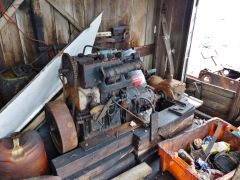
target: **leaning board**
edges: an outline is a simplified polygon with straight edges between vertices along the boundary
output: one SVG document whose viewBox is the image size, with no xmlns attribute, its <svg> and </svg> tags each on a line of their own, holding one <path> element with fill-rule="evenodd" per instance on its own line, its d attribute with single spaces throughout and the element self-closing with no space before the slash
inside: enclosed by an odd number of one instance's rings
<svg viewBox="0 0 240 180">
<path fill-rule="evenodd" d="M 102 12 L 90 25 L 90 27 L 85 30 L 70 44 L 62 51 L 56 56 L 48 64 L 25 88 L 21 91 L 1 110 L 0 115 L 0 138 L 7 136 L 13 132 L 20 131 L 25 125 L 31 121 L 31 120 L 44 106 L 62 87 L 62 85 L 58 75 L 58 71 L 60 67 L 61 63 L 61 57 L 63 53 L 68 53 L 72 56 L 76 55 L 83 51 L 84 46 L 89 45 L 93 45 L 101 22 L 102 16 Z M 87 48 L 85 54 L 91 53 L 91 48 Z"/>
</svg>

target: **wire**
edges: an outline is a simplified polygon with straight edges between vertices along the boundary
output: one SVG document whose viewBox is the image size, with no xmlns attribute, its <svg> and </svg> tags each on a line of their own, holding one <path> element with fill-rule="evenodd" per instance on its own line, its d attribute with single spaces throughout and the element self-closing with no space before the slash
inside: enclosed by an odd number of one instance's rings
<svg viewBox="0 0 240 180">
<path fill-rule="evenodd" d="M 28 34 L 22 31 L 17 24 L 11 17 L 6 14 L 2 7 L 2 1 L 0 0 L 0 10 L 2 15 L 7 22 L 12 24 L 16 26 L 16 27 L 23 35 L 23 36 L 32 41 L 37 42 L 46 46 L 47 46 L 49 45 L 45 42 L 41 40 L 36 40 L 38 39 L 33 38 Z M 48 55 L 49 59 L 52 59 L 53 57 L 53 55 L 51 51 L 48 51 Z"/>
<path fill-rule="evenodd" d="M 2 7 L 2 1 L 0 0 L 0 10 L 2 15 L 8 23 L 10 23 L 14 24 L 21 33 L 28 39 L 32 41 L 38 42 L 45 45 L 46 46 L 48 46 L 47 43 L 43 42 L 45 41 L 35 39 L 33 38 L 29 35 L 21 30 L 17 24 L 11 17 L 6 14 Z"/>
</svg>

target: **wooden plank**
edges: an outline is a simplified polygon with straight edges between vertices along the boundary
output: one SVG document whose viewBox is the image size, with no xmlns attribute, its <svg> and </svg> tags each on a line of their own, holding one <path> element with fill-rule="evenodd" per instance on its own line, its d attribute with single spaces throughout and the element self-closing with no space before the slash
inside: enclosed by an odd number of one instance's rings
<svg viewBox="0 0 240 180">
<path fill-rule="evenodd" d="M 130 168 L 131 168 L 136 164 L 136 160 L 134 154 L 132 153 L 123 158 L 115 165 L 106 171 L 99 175 L 93 178 L 94 179 L 110 179 L 120 174 L 121 173 L 122 173 Z"/>
<path fill-rule="evenodd" d="M 54 9 L 53 14 L 54 14 L 55 22 L 56 33 L 57 39 L 57 43 L 60 44 L 64 44 L 69 42 L 69 27 L 68 20 L 58 11 Z M 60 6 L 66 7 L 67 5 L 71 1 L 59 0 L 58 3 L 62 5 Z"/>
<path fill-rule="evenodd" d="M 222 113 L 223 112 L 216 112 L 216 110 L 206 106 L 202 106 L 198 109 L 201 111 L 207 114 L 208 115 L 209 115 L 213 117 L 218 117 L 222 119 L 227 120 L 227 115 Z"/>
<path fill-rule="evenodd" d="M 55 24 L 53 11 L 53 7 L 48 4 L 45 0 L 34 0 L 36 1 L 32 1 L 33 8 L 34 14 L 35 12 L 36 17 L 34 20 L 36 24 L 36 28 L 39 32 L 37 38 L 40 40 L 46 41 L 44 42 L 49 45 L 56 44 L 57 42 L 56 37 Z M 42 32 L 42 35 L 39 34 Z"/>
<path fill-rule="evenodd" d="M 67 179 L 71 179 L 86 180 L 92 179 L 96 176 L 106 171 L 117 164 L 118 162 L 129 154 L 134 150 L 133 146 L 129 146 L 111 155 L 96 163 L 76 173 L 71 176 L 67 177 Z"/>
<path fill-rule="evenodd" d="M 45 0 L 52 5 L 58 12 L 59 10 L 59 14 L 60 13 L 70 22 L 71 22 L 72 25 L 81 32 L 83 29 L 79 23 L 73 19 L 73 18 L 69 13 L 64 10 L 64 6 L 63 8 L 62 6 L 58 1 L 54 0 Z"/>
<path fill-rule="evenodd" d="M 104 0 L 102 1 L 101 2 L 101 10 L 104 11 L 103 15 L 103 19 L 102 23 L 100 27 L 100 31 L 105 32 L 103 31 L 108 31 L 113 27 L 117 26 L 116 15 L 116 9 L 118 8 L 117 5 L 117 0 Z"/>
<path fill-rule="evenodd" d="M 101 5 L 101 1 L 97 0 L 84 0 L 84 12 L 85 26 L 89 26 L 89 25 L 93 18 L 94 19 L 101 11 L 102 13 Z M 100 29 L 99 31 L 101 31 Z"/>
<path fill-rule="evenodd" d="M 229 111 L 229 106 L 228 106 L 221 104 L 218 103 L 214 101 L 204 98 L 202 98 L 203 102 L 204 102 L 203 105 L 204 106 L 208 107 L 215 110 L 217 112 L 219 112 L 223 114 L 227 114 Z"/>
<path fill-rule="evenodd" d="M 83 149 L 79 148 L 76 149 L 70 152 L 56 158 L 52 160 L 52 162 L 55 172 L 56 170 L 57 175 L 63 178 L 67 177 L 81 170 L 86 168 L 99 161 L 116 152 L 122 149 L 131 145 L 133 136 L 132 132 L 127 132 L 129 133 L 124 134 L 113 140 L 112 140 L 102 143 L 101 147 L 97 147 L 88 151 L 84 151 Z"/>
<path fill-rule="evenodd" d="M 156 0 L 148 0 L 147 3 L 147 13 L 145 31 L 145 40 L 144 45 L 154 44 L 154 29 L 155 25 L 156 11 Z M 143 58 L 144 62 L 144 67 L 147 69 L 151 69 L 152 67 L 152 65 L 153 51 L 152 55 L 147 56 Z"/>
<path fill-rule="evenodd" d="M 19 63 L 23 62 L 23 55 L 20 38 L 18 28 L 17 30 L 16 26 L 10 23 L 4 25 L 0 31 L 1 39 L 2 39 L 1 44 L 2 49 L 5 62 L 6 66 L 12 66 Z M 15 14 L 14 17 L 11 18 L 15 21 L 16 21 Z"/>
<path fill-rule="evenodd" d="M 23 2 L 25 0 L 15 0 L 10 6 L 5 13 L 9 16 L 12 17 L 15 12 L 18 8 Z M 6 19 L 3 17 L 1 17 L 0 20 L 0 31 L 7 23 Z"/>
<path fill-rule="evenodd" d="M 71 15 L 73 11 L 73 14 L 74 12 L 74 17 L 75 21 L 77 21 L 80 26 L 80 27 L 85 28 L 89 26 L 86 26 L 85 19 L 85 13 L 84 4 L 84 0 L 78 1 L 75 0 L 74 2 L 75 4 L 73 5 L 73 9 L 72 11 L 72 7 L 65 10 L 67 11 L 71 9 Z M 70 28 L 72 33 L 71 38 L 70 40 L 76 39 L 75 38 L 79 33 L 79 31 L 71 24 L 70 23 Z M 99 14 L 98 12 L 95 17 Z"/>
<path fill-rule="evenodd" d="M 24 1 L 24 3 L 18 8 L 16 12 L 16 16 L 17 24 L 22 31 L 27 34 L 31 37 L 35 38 L 34 35 L 33 29 L 33 25 L 31 20 L 32 16 L 31 11 L 31 2 L 29 1 Z M 27 38 L 20 32 L 19 31 L 21 43 L 23 53 L 24 61 L 27 64 L 31 63 L 33 60 L 37 58 L 37 43 Z"/>
<path fill-rule="evenodd" d="M 185 53 L 188 35 L 191 20 L 192 12 L 194 1 L 192 0 L 182 0 L 181 2 L 179 1 L 174 1 L 174 8 L 172 12 L 172 30 L 171 37 L 172 45 L 172 49 L 174 49 L 174 58 L 175 74 L 175 78 L 180 79 L 181 79 L 182 71 L 185 59 Z"/>
<path fill-rule="evenodd" d="M 146 45 L 139 47 L 134 47 L 134 48 L 136 51 L 140 56 L 140 57 L 149 56 L 147 55 L 152 55 L 154 52 L 155 45 L 153 44 L 148 44 L 150 45 Z"/>
<path fill-rule="evenodd" d="M 148 175 L 152 173 L 152 169 L 149 165 L 148 166 L 146 162 L 144 162 L 140 164 L 127 171 L 112 179 L 113 180 L 124 180 L 128 179 L 135 180 L 139 180 L 143 179 Z"/>
<path fill-rule="evenodd" d="M 229 98 L 233 98 L 235 96 L 235 92 L 234 92 L 230 90 L 224 89 L 220 87 L 209 84 L 198 80 L 193 79 L 188 77 L 186 81 L 186 84 L 193 84 L 195 82 L 201 84 L 202 88 L 203 91 L 203 89 L 219 95 L 222 96 Z"/>
<path fill-rule="evenodd" d="M 168 69 L 168 73 L 173 76 L 175 71 L 174 64 L 173 60 L 172 51 L 170 40 L 170 32 L 168 28 L 168 22 L 167 22 L 165 14 L 162 14 L 162 27 L 163 31 L 164 41 L 165 48 L 168 60 L 167 62 L 168 66 L 167 65 Z"/>
<path fill-rule="evenodd" d="M 132 0 L 131 3 L 127 4 L 131 7 L 130 11 L 131 13 L 130 20 L 128 25 L 129 27 L 130 39 L 130 43 L 132 47 L 140 46 L 144 46 L 146 25 L 147 11 L 147 0 Z"/>
<path fill-rule="evenodd" d="M 201 93 L 203 98 L 208 99 L 212 101 L 216 102 L 220 104 L 226 105 L 226 106 L 230 107 L 231 103 L 232 105 L 232 100 L 234 99 L 226 97 L 225 97 L 212 92 L 205 89 L 203 89 Z"/>
<path fill-rule="evenodd" d="M 156 6 L 156 20 L 155 25 L 156 23 L 155 43 L 155 50 L 153 62 L 153 67 L 156 68 L 157 71 L 156 74 L 162 77 L 164 77 L 165 71 L 165 65 L 166 55 L 165 57 L 166 52 L 164 49 L 162 35 L 162 27 L 161 18 L 163 2 L 164 0 L 160 1 L 157 1 Z"/>
<path fill-rule="evenodd" d="M 2 40 L 0 35 L 0 71 L 5 68 L 5 63 L 2 49 Z M 1 109 L 1 108 L 0 107 L 0 109 Z"/>
</svg>

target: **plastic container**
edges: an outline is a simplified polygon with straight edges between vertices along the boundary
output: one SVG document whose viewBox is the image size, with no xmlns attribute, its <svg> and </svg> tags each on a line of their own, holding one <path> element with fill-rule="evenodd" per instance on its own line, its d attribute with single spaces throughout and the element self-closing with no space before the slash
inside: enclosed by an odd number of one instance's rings
<svg viewBox="0 0 240 180">
<path fill-rule="evenodd" d="M 235 127 L 224 121 L 218 118 L 213 118 L 206 123 L 202 125 L 187 131 L 180 135 L 168 140 L 163 141 L 158 144 L 158 153 L 160 157 L 162 171 L 168 171 L 176 178 L 180 180 L 186 180 L 184 179 L 192 180 L 199 179 L 199 175 L 195 168 L 191 166 L 179 157 L 177 152 L 180 148 L 187 150 L 189 146 L 195 139 L 200 138 L 202 139 L 208 135 L 212 136 L 217 128 L 218 122 L 221 121 L 223 125 L 220 133 L 216 141 L 225 141 L 231 145 L 231 151 L 240 151 L 240 138 L 231 132 L 234 131 L 238 132 L 239 130 Z"/>
</svg>

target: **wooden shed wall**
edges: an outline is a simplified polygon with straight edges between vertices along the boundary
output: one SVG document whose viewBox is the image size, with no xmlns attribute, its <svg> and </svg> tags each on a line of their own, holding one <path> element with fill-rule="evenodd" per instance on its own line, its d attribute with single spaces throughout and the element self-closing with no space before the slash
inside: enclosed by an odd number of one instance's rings
<svg viewBox="0 0 240 180">
<path fill-rule="evenodd" d="M 57 4 L 58 8 L 64 10 L 65 14 L 75 19 L 75 23 L 80 30 L 86 28 L 91 22 L 100 12 L 104 11 L 101 27 L 99 31 L 109 31 L 111 27 L 117 26 L 125 24 L 129 26 L 131 35 L 130 44 L 132 46 L 141 46 L 154 43 L 154 31 L 157 0 L 33 0 L 35 1 L 25 0 L 23 2 L 13 15 L 12 17 L 22 31 L 28 34 L 32 37 L 43 41 L 49 45 L 68 43 L 79 34 L 80 31 L 75 28 L 60 12 L 53 7 L 51 3 Z M 39 56 L 38 46 L 44 46 L 28 39 L 20 32 L 14 24 L 6 23 L 0 31 L 0 70 L 6 67 L 21 63 L 30 63 Z M 2 0 L 3 9 L 6 10 L 14 0 Z M 151 67 L 152 56 L 144 57 L 145 65 L 147 67 Z M 71 31 L 73 33 L 70 37 Z"/>
</svg>

